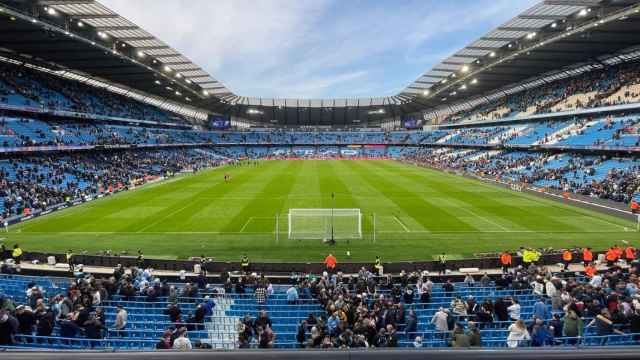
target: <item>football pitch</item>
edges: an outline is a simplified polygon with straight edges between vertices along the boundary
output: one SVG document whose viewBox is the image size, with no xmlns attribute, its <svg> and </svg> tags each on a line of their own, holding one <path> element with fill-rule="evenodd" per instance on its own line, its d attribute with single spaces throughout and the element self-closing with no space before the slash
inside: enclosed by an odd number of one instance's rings
<svg viewBox="0 0 640 360">
<path fill-rule="evenodd" d="M 341 261 L 372 261 L 378 254 L 384 261 L 403 260 L 429 260 L 442 251 L 453 257 L 470 257 L 475 253 L 517 249 L 521 246 L 561 248 L 575 246 L 590 246 L 598 250 L 627 239 L 636 245 L 640 237 L 633 222 L 530 195 L 501 188 L 475 180 L 392 161 L 310 161 L 262 161 L 255 165 L 231 166 L 203 171 L 195 175 L 184 175 L 43 216 L 9 228 L 9 232 L 1 235 L 8 246 L 19 243 L 24 250 L 62 253 L 71 248 L 77 253 L 85 250 L 92 254 L 105 250 L 133 254 L 140 248 L 147 257 L 179 259 L 203 255 L 220 260 L 238 260 L 244 252 L 254 261 L 320 262 L 331 251 Z M 339 240 L 334 247 L 319 240 L 289 240 L 287 234 L 287 214 L 290 208 L 331 208 L 334 202 L 336 208 L 359 208 L 362 213 L 362 239 Z M 225 172 L 233 177 L 228 183 L 223 178 Z M 345 258 L 348 250 L 352 258 Z"/>
</svg>

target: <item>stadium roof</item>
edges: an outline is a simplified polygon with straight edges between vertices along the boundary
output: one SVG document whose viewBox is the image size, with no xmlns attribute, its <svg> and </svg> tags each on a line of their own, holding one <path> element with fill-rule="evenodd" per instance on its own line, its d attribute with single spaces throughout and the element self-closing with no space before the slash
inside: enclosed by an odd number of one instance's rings
<svg viewBox="0 0 640 360">
<path fill-rule="evenodd" d="M 396 96 L 352 99 L 282 99 L 243 97 L 235 94 L 187 57 L 143 29 L 96 1 L 90 0 L 0 0 L 0 8 L 6 15 L 0 17 L 0 49 L 9 54 L 71 70 L 112 83 L 119 84 L 176 103 L 182 103 L 213 112 L 229 114 L 261 122 L 282 125 L 361 125 L 375 123 L 405 114 L 455 108 L 466 101 L 478 102 L 478 97 L 504 87 L 575 63 L 592 61 L 602 55 L 614 53 L 639 44 L 637 35 L 640 31 L 639 0 L 549 0 L 543 1 L 458 51 L 425 73 Z"/>
</svg>

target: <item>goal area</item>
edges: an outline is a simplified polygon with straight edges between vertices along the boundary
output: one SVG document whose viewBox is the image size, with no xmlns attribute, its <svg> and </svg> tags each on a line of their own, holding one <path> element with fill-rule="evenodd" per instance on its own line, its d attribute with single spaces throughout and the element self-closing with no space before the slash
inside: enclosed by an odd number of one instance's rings
<svg viewBox="0 0 640 360">
<path fill-rule="evenodd" d="M 332 209 L 324 208 L 297 208 L 288 210 L 288 238 L 300 240 L 309 239 L 333 240 L 348 239 L 362 239 L 362 215 L 359 208 L 336 208 Z"/>
</svg>

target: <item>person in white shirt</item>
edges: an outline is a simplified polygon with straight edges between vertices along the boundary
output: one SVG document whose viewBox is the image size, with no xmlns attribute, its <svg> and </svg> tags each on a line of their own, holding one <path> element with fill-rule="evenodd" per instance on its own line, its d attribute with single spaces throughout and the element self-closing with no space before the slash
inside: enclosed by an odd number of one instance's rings
<svg viewBox="0 0 640 360">
<path fill-rule="evenodd" d="M 119 336 L 126 337 L 127 335 L 125 331 L 124 331 L 126 327 L 127 323 L 127 319 L 128 315 L 126 310 L 121 306 L 123 305 L 117 305 L 117 310 L 116 319 L 115 323 L 114 328 L 118 333 Z"/>
<path fill-rule="evenodd" d="M 508 313 L 511 319 L 515 321 L 520 319 L 521 310 L 521 306 L 520 305 L 516 299 L 512 299 L 513 303 L 512 305 L 507 308 Z"/>
<path fill-rule="evenodd" d="M 597 273 L 593 276 L 593 277 L 590 282 L 590 285 L 596 288 L 601 288 L 603 279 L 601 275 Z"/>
<path fill-rule="evenodd" d="M 441 307 L 434 315 L 431 320 L 431 324 L 435 325 L 436 330 L 443 334 L 447 334 L 449 330 L 448 327 L 447 319 L 448 317 L 448 313 Z"/>
<path fill-rule="evenodd" d="M 525 345 L 526 341 L 531 339 L 530 335 L 524 323 L 521 319 L 512 324 L 508 328 L 509 333 L 507 339 L 507 344 L 509 348 L 514 348 Z"/>
<path fill-rule="evenodd" d="M 178 331 L 178 337 L 174 340 L 173 349 L 176 350 L 187 351 L 192 350 L 192 346 L 191 342 L 186 336 L 187 329 L 185 327 L 181 327 Z"/>
</svg>

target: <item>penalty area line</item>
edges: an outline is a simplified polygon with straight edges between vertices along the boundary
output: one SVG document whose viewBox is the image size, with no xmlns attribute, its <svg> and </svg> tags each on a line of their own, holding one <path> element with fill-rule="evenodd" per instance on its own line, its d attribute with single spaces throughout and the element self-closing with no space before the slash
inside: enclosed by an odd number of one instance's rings
<svg viewBox="0 0 640 360">
<path fill-rule="evenodd" d="M 255 218 L 253 217 L 249 217 L 248 219 L 242 227 L 239 232 L 242 233 L 243 233 L 248 224 Z"/>
<path fill-rule="evenodd" d="M 399 223 L 406 233 L 407 232 L 411 232 L 405 224 L 399 219 L 397 215 L 394 215 L 394 219 Z"/>
</svg>

